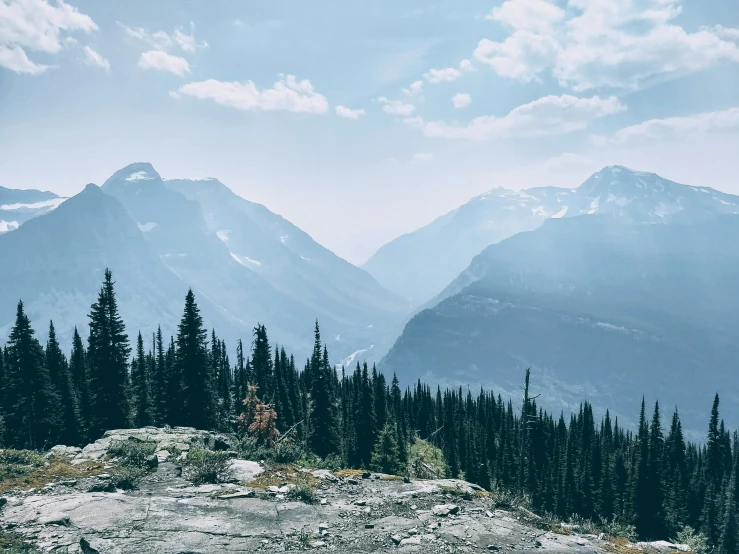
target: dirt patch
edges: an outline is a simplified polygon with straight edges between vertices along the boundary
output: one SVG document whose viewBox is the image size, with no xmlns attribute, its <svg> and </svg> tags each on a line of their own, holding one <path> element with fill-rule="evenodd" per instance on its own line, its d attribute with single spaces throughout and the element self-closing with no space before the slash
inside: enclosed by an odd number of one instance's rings
<svg viewBox="0 0 739 554">
<path fill-rule="evenodd" d="M 59 457 L 51 457 L 42 465 L 36 467 L 29 465 L 11 475 L 6 475 L 0 482 L 0 493 L 15 490 L 41 489 L 48 484 L 62 481 L 95 476 L 105 472 L 102 462 L 90 462 L 72 466 L 67 459 Z"/>
<path fill-rule="evenodd" d="M 248 483 L 248 486 L 257 489 L 266 489 L 271 486 L 276 486 L 278 487 L 289 484 L 314 488 L 319 484 L 320 480 L 308 472 L 301 470 L 298 466 L 290 464 L 279 464 L 266 468 L 264 472 L 257 476 L 256 479 Z"/>
</svg>

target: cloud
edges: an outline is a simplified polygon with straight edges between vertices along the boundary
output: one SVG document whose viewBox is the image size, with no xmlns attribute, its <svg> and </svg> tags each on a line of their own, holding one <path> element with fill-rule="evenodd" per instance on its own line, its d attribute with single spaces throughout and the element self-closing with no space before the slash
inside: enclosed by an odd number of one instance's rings
<svg viewBox="0 0 739 554">
<path fill-rule="evenodd" d="M 725 110 L 709 112 L 694 115 L 659 119 L 653 119 L 620 129 L 610 137 L 594 137 L 597 142 L 619 144 L 639 140 L 646 140 L 665 139 L 689 136 L 706 133 L 711 131 L 734 128 L 739 128 L 739 106 Z"/>
<path fill-rule="evenodd" d="M 416 110 L 414 105 L 397 100 L 389 100 L 385 97 L 380 97 L 376 100 L 384 105 L 382 109 L 384 112 L 391 115 L 409 116 Z"/>
<path fill-rule="evenodd" d="M 145 69 L 152 69 L 160 71 L 166 71 L 174 74 L 180 76 L 190 72 L 190 68 L 187 60 L 181 57 L 171 55 L 161 50 L 155 50 L 142 53 L 138 63 L 139 67 Z"/>
<path fill-rule="evenodd" d="M 84 48 L 85 56 L 85 63 L 92 66 L 102 69 L 107 72 L 110 72 L 110 65 L 109 61 L 102 56 L 96 51 L 89 46 L 86 45 Z"/>
<path fill-rule="evenodd" d="M 242 28 L 245 26 L 244 22 L 239 19 L 235 19 L 233 22 L 234 26 Z"/>
<path fill-rule="evenodd" d="M 9 47 L 0 45 L 0 67 L 4 67 L 19 74 L 37 75 L 43 72 L 51 66 L 37 64 L 31 61 L 27 56 L 25 52 L 21 47 L 16 45 Z"/>
<path fill-rule="evenodd" d="M 452 98 L 452 103 L 456 109 L 463 108 L 469 106 L 472 100 L 470 94 L 466 93 L 457 93 Z"/>
<path fill-rule="evenodd" d="M 504 117 L 488 116 L 480 116 L 465 124 L 449 123 L 442 121 L 427 122 L 419 117 L 405 119 L 407 124 L 420 129 L 428 137 L 436 137 L 454 139 L 483 140 L 505 138 L 525 138 L 558 135 L 585 129 L 591 121 L 600 118 L 623 111 L 627 108 L 615 97 L 602 98 L 598 96 L 587 98 L 580 98 L 569 95 L 547 96 L 515 108 Z"/>
<path fill-rule="evenodd" d="M 641 88 L 658 77 L 683 75 L 708 68 L 720 62 L 739 62 L 739 46 L 733 42 L 739 34 L 737 29 L 716 26 L 691 33 L 670 22 L 681 13 L 681 0 L 567 0 L 567 13 L 552 0 L 508 0 L 492 11 L 488 18 L 510 28 L 510 34 L 500 42 L 482 38 L 472 56 L 479 62 L 489 66 L 500 76 L 525 82 L 536 80 L 546 71 L 558 80 L 561 85 L 580 91 L 604 87 L 634 90 Z"/>
<path fill-rule="evenodd" d="M 288 75 L 283 79 L 275 82 L 272 88 L 259 90 L 252 81 L 241 82 L 224 82 L 211 79 L 206 81 L 189 83 L 179 87 L 175 94 L 179 96 L 189 96 L 199 99 L 209 99 L 221 105 L 242 110 L 262 110 L 266 111 L 277 110 L 321 114 L 328 110 L 328 102 L 325 97 L 314 90 L 309 80 L 298 81 L 294 76 Z"/>
<path fill-rule="evenodd" d="M 426 80 L 433 84 L 436 84 L 442 82 L 449 82 L 454 81 L 463 75 L 461 71 L 455 68 L 447 68 L 443 69 L 431 69 L 423 75 Z"/>
<path fill-rule="evenodd" d="M 182 50 L 189 52 L 194 52 L 199 48 L 206 48 L 210 45 L 205 41 L 198 42 L 194 36 L 194 31 L 195 27 L 194 22 L 190 22 L 190 34 L 186 35 L 179 30 L 180 29 L 175 30 L 173 37 L 174 41 L 179 45 Z"/>
<path fill-rule="evenodd" d="M 432 161 L 434 157 L 432 153 L 422 152 L 424 153 L 414 153 L 411 159 L 411 164 L 424 164 Z"/>
<path fill-rule="evenodd" d="M 456 80 L 462 76 L 464 72 L 473 71 L 474 67 L 471 61 L 464 58 L 459 65 L 459 69 L 451 67 L 443 69 L 431 69 L 422 76 L 430 83 L 435 84 L 443 82 L 451 82 Z"/>
<path fill-rule="evenodd" d="M 336 113 L 339 117 L 356 120 L 361 116 L 367 115 L 364 109 L 351 109 L 340 105 L 335 108 Z"/>
<path fill-rule="evenodd" d="M 403 93 L 407 96 L 411 97 L 415 96 L 419 94 L 423 91 L 423 81 L 418 80 L 410 84 L 409 88 L 403 89 Z"/>
<path fill-rule="evenodd" d="M 91 18 L 61 0 L 57 0 L 53 6 L 46 0 L 0 0 L 0 65 L 15 72 L 33 75 L 38 75 L 50 67 L 33 62 L 28 56 L 25 49 L 52 54 L 58 53 L 63 48 L 62 32 L 73 32 L 78 31 L 89 32 L 99 29 Z"/>
<path fill-rule="evenodd" d="M 195 52 L 197 49 L 206 48 L 210 45 L 205 41 L 198 42 L 195 38 L 194 33 L 195 26 L 194 22 L 190 22 L 190 35 L 183 33 L 181 28 L 176 29 L 171 35 L 164 31 L 159 31 L 151 33 L 142 27 L 131 28 L 120 22 L 116 22 L 128 36 L 146 43 L 158 50 L 164 50 L 172 47 L 176 45 L 185 52 Z"/>
</svg>

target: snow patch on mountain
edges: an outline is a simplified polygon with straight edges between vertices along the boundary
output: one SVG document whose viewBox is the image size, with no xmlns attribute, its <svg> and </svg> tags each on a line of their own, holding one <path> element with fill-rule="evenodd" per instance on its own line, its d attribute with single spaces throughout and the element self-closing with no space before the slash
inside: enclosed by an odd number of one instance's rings
<svg viewBox="0 0 739 554">
<path fill-rule="evenodd" d="M 54 209 L 67 199 L 65 198 L 56 198 L 48 200 L 32 203 L 19 203 L 0 205 L 0 210 L 13 210 L 28 209 L 32 210 L 46 208 Z"/>
<path fill-rule="evenodd" d="M 157 227 L 157 223 L 155 222 L 148 222 L 143 224 L 138 222 L 137 221 L 137 225 L 140 231 L 144 232 L 148 232 Z"/>
<path fill-rule="evenodd" d="M 563 208 L 559 211 L 550 217 L 556 219 L 564 217 L 568 210 L 568 206 L 563 206 Z"/>
<path fill-rule="evenodd" d="M 261 262 L 248 257 L 249 256 L 240 256 L 230 251 L 230 256 L 239 263 L 245 267 L 249 267 L 248 263 L 249 264 L 253 264 L 261 267 Z"/>
<path fill-rule="evenodd" d="M 216 232 L 217 237 L 224 243 L 228 243 L 230 230 L 220 230 Z"/>
<path fill-rule="evenodd" d="M 155 178 L 150 176 L 146 171 L 138 171 L 130 174 L 125 180 L 131 182 L 141 180 L 152 180 Z"/>
<path fill-rule="evenodd" d="M 19 227 L 19 222 L 15 221 L 8 221 L 0 220 L 0 233 L 3 233 L 15 230 Z"/>
</svg>

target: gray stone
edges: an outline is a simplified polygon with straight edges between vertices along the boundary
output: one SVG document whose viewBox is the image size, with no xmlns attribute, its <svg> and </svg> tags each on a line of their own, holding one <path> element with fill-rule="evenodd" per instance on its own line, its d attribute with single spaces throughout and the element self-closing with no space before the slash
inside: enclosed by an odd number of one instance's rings
<svg viewBox="0 0 739 554">
<path fill-rule="evenodd" d="M 253 480 L 265 470 L 259 463 L 252 461 L 234 459 L 230 461 L 232 471 L 236 480 L 243 483 L 247 483 Z"/>
<path fill-rule="evenodd" d="M 410 537 L 402 539 L 399 544 L 401 545 L 399 546 L 412 545 L 420 545 L 421 543 L 421 538 L 418 536 L 413 536 L 415 537 Z"/>
<path fill-rule="evenodd" d="M 433 514 L 440 517 L 445 517 L 449 515 L 456 515 L 459 511 L 459 506 L 452 504 L 445 504 L 433 506 L 432 511 Z"/>
</svg>

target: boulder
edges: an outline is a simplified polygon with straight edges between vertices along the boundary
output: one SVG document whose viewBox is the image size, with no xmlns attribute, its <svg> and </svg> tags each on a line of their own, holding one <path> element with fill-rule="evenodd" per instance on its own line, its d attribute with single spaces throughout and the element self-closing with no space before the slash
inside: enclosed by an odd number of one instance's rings
<svg viewBox="0 0 739 554">
<path fill-rule="evenodd" d="M 230 461 L 234 477 L 237 481 L 246 483 L 252 481 L 265 470 L 262 467 L 258 462 L 234 459 Z"/>
<path fill-rule="evenodd" d="M 437 505 L 433 506 L 432 511 L 435 516 L 444 517 L 450 515 L 456 515 L 459 511 L 459 506 L 452 504 L 444 504 L 442 505 Z"/>
</svg>

